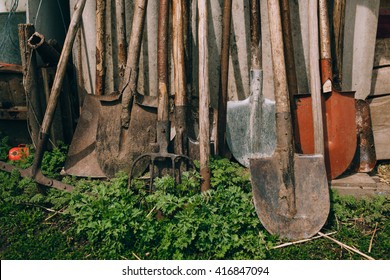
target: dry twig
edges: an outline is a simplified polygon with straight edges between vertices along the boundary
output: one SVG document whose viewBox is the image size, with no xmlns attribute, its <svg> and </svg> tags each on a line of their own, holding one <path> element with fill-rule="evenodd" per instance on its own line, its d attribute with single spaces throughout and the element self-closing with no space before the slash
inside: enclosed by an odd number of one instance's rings
<svg viewBox="0 0 390 280">
<path fill-rule="evenodd" d="M 140 260 L 142 259 L 138 256 L 133 252 L 132 251 L 132 255 L 138 260 Z"/>
<path fill-rule="evenodd" d="M 372 236 L 370 240 L 368 251 L 370 254 L 371 252 L 372 246 L 374 237 L 376 233 L 377 229 L 378 223 L 376 223 L 375 228 L 373 232 Z"/>
<path fill-rule="evenodd" d="M 292 245 L 298 244 L 306 242 L 320 238 L 322 238 L 323 237 L 319 235 L 311 238 L 300 240 L 292 242 L 290 242 L 275 246 L 270 249 L 276 249 L 286 247 Z M 335 232 L 337 231 L 325 234 L 327 236 L 332 235 L 338 232 Z"/>
<path fill-rule="evenodd" d="M 356 249 L 341 242 L 320 232 L 318 234 L 332 241 L 341 246 L 341 247 L 358 254 L 369 260 L 375 260 L 375 259 L 363 253 Z"/>
</svg>

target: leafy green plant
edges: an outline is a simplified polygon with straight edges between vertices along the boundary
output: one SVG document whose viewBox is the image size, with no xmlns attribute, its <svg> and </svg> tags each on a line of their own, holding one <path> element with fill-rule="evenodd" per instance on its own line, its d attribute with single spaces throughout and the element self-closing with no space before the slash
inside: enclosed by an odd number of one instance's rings
<svg viewBox="0 0 390 280">
<path fill-rule="evenodd" d="M 283 241 L 265 231 L 256 215 L 252 200 L 250 177 L 248 170 L 225 159 L 210 159 L 212 190 L 200 194 L 200 178 L 198 173 L 194 171 L 183 173 L 181 184 L 175 184 L 174 179 L 168 176 L 155 179 L 152 194 L 143 184 L 143 180 L 134 180 L 130 190 L 127 185 L 128 176 L 122 173 L 112 180 L 100 180 L 80 179 L 70 176 L 62 177 L 58 174 L 64 161 L 67 149 L 66 145 L 61 147 L 45 153 L 42 168 L 46 175 L 75 186 L 75 190 L 71 193 L 62 192 L 55 189 L 39 186 L 33 181 L 27 178 L 21 178 L 17 169 L 10 173 L 0 172 L 0 258 L 6 259 L 209 259 L 360 259 L 360 256 L 349 252 L 328 240 L 322 238 L 309 242 L 280 249 L 270 250 L 274 245 Z M 381 197 L 359 200 L 334 194 L 332 198 L 332 211 L 323 232 L 338 231 L 334 237 L 367 253 L 371 243 L 371 255 L 376 258 L 388 259 L 390 242 L 389 197 Z M 0 151 L 8 151 L 5 140 L 0 145 Z M 26 163 L 17 163 L 21 166 L 31 164 L 32 156 Z"/>
</svg>

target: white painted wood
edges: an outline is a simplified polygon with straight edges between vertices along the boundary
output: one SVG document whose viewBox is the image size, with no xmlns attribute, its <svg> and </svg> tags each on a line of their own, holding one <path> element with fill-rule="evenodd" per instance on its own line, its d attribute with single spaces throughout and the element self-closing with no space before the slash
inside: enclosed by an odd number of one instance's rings
<svg viewBox="0 0 390 280">
<path fill-rule="evenodd" d="M 371 79 L 374 60 L 375 46 L 375 42 L 377 26 L 380 0 L 365 1 L 359 0 L 346 0 L 344 40 L 343 65 L 343 91 L 356 91 L 355 99 L 364 99 L 371 93 Z"/>
</svg>

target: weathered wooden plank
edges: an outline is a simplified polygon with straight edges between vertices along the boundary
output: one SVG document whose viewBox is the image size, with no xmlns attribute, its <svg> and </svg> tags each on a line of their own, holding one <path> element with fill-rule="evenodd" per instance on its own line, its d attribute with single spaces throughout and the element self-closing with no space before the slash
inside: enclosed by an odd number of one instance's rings
<svg viewBox="0 0 390 280">
<path fill-rule="evenodd" d="M 9 109 L 0 109 L 0 119 L 3 120 L 27 120 L 27 107 L 23 106 L 25 107 L 13 107 Z"/>
<path fill-rule="evenodd" d="M 357 198 L 368 197 L 376 195 L 381 195 L 390 196 L 390 186 L 384 183 L 380 182 L 378 177 L 372 177 L 365 173 L 354 173 L 354 174 L 337 179 L 331 181 L 331 189 L 336 190 L 339 195 L 349 195 L 353 196 Z"/>
<path fill-rule="evenodd" d="M 371 114 L 375 145 L 376 153 L 377 160 L 390 159 L 390 99 L 390 95 L 385 96 L 372 98 L 370 105 Z"/>
</svg>

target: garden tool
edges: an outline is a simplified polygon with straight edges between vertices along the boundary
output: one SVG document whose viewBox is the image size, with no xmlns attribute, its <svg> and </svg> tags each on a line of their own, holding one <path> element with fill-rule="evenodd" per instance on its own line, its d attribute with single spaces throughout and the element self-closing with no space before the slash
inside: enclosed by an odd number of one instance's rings
<svg viewBox="0 0 390 280">
<path fill-rule="evenodd" d="M 347 4 L 345 0 L 337 0 L 334 4 L 334 23 L 334 28 L 336 47 L 336 58 L 338 75 L 340 84 L 344 73 L 345 77 L 343 83 L 346 88 L 351 88 L 356 89 L 356 124 L 357 142 L 355 154 L 349 170 L 357 172 L 368 172 L 372 171 L 376 164 L 376 156 L 369 105 L 369 102 L 365 100 L 371 91 L 371 84 L 372 78 L 375 48 L 375 38 L 378 22 L 379 1 L 375 0 L 363 5 L 354 1 L 349 1 L 347 13 L 348 19 L 350 24 L 352 14 L 348 10 L 355 6 L 353 15 L 357 19 L 355 27 L 355 31 L 349 30 L 350 32 L 344 36 L 345 7 Z M 354 51 L 345 52 L 345 60 L 350 61 L 352 53 L 353 63 L 346 65 L 343 69 L 343 53 L 344 37 L 345 41 L 346 49 L 350 48 Z M 358 32 L 358 38 L 353 38 L 354 32 Z M 349 29 L 350 25 L 346 27 Z"/>
<path fill-rule="evenodd" d="M 349 166 L 353 158 L 356 147 L 356 140 L 355 105 L 354 92 L 341 92 L 335 89 L 333 82 L 332 62 L 330 48 L 330 36 L 328 15 L 326 1 L 319 0 L 320 28 L 320 62 L 323 99 L 322 104 L 325 113 L 324 122 L 324 139 L 325 161 L 327 169 L 328 179 L 333 179 L 342 174 Z M 312 118 L 311 97 L 306 98 L 301 98 L 297 103 L 297 114 L 301 146 L 303 153 L 309 154 L 314 152 L 313 122 Z"/>
<path fill-rule="evenodd" d="M 302 155 L 294 152 L 293 128 L 291 118 L 291 111 L 286 73 L 279 0 L 268 0 L 268 8 L 275 91 L 276 146 L 274 153 L 269 157 L 261 156 L 250 158 L 250 169 L 255 208 L 258 216 L 263 225 L 269 232 L 291 240 L 296 240 L 310 237 L 317 233 L 322 227 L 327 219 L 330 207 L 329 192 L 323 155 Z"/>
<path fill-rule="evenodd" d="M 155 97 L 139 94 L 137 90 L 138 70 L 143 30 L 146 13 L 147 4 L 147 0 L 137 0 L 134 6 L 134 12 L 131 36 L 129 42 L 126 67 L 123 82 L 120 86 L 120 92 L 99 97 L 99 100 L 101 104 L 100 108 L 96 138 L 96 151 L 97 159 L 101 168 L 107 177 L 113 177 L 118 171 L 130 172 L 131 167 L 135 159 L 143 154 L 157 151 L 156 146 L 151 144 L 156 142 L 156 128 L 157 100 Z M 147 165 L 138 164 L 136 169 L 133 174 L 141 174 L 147 167 Z"/>
<path fill-rule="evenodd" d="M 249 97 L 241 101 L 229 101 L 227 104 L 227 124 L 226 137 L 227 143 L 235 159 L 243 165 L 249 168 L 249 161 L 250 157 L 268 156 L 272 155 L 276 145 L 275 124 L 275 105 L 274 101 L 264 98 L 262 91 L 263 85 L 262 54 L 261 44 L 260 19 L 259 3 L 258 0 L 251 0 L 251 12 L 250 16 L 251 34 L 251 69 L 250 73 L 251 79 L 251 92 Z"/>
<path fill-rule="evenodd" d="M 84 99 L 82 110 L 68 153 L 64 168 L 66 174 L 75 176 L 97 178 L 102 178 L 106 177 L 100 166 L 96 156 L 96 133 L 98 125 L 98 120 L 100 103 L 98 99 L 88 93 Z M 96 3 L 96 65 L 95 92 L 95 96 L 99 96 L 104 95 L 105 65 L 105 13 L 106 9 L 105 5 L 105 1 L 97 0 Z"/>
<path fill-rule="evenodd" d="M 40 184 L 62 190 L 69 191 L 73 191 L 73 186 L 45 177 L 41 171 L 41 167 L 43 156 L 48 140 L 49 132 L 53 119 L 55 110 L 62 86 L 72 48 L 81 19 L 82 14 L 86 1 L 87 0 L 80 0 L 76 3 L 75 8 L 65 40 L 63 49 L 59 60 L 48 103 L 40 130 L 37 147 L 35 154 L 33 163 L 31 167 L 27 169 L 19 169 L 16 167 L 6 163 L 0 162 L 0 169 L 4 171 L 11 172 L 15 169 L 18 169 L 22 177 L 28 177 Z"/>
<path fill-rule="evenodd" d="M 356 102 L 356 126 L 357 142 L 358 142 L 353 160 L 349 169 L 356 172 L 371 172 L 376 165 L 376 153 L 374 141 L 369 103 L 369 101 L 357 99 Z"/>
<path fill-rule="evenodd" d="M 159 4 L 158 45 L 158 56 L 157 60 L 158 66 L 158 102 L 157 123 L 156 127 L 157 135 L 157 143 L 159 147 L 159 152 L 151 153 L 146 153 L 135 159 L 131 168 L 129 179 L 129 187 L 133 178 L 134 169 L 140 162 L 149 161 L 150 169 L 150 180 L 149 187 L 152 188 L 155 171 L 155 164 L 157 161 L 166 163 L 162 165 L 164 168 L 168 167 L 167 161 L 170 162 L 170 166 L 172 169 L 171 175 L 176 179 L 176 167 L 180 167 L 179 162 L 183 160 L 190 164 L 195 170 L 195 167 L 191 159 L 182 153 L 183 151 L 179 154 L 169 153 L 168 148 L 170 137 L 169 105 L 168 84 L 168 41 L 169 5 L 170 0 L 161 0 Z M 174 58 L 176 52 L 179 52 L 178 47 L 178 40 L 176 32 L 182 28 L 181 21 L 182 16 L 180 8 L 181 4 L 180 1 L 173 1 L 173 14 L 174 18 L 173 22 L 174 42 Z M 175 63 L 174 67 L 178 67 L 179 63 Z M 180 182 L 180 169 L 178 177 Z M 184 67 L 183 62 L 180 66 Z M 174 62 L 178 62 L 175 58 Z M 178 133 L 175 137 L 179 137 Z M 175 82 L 177 78 L 175 75 Z"/>
<path fill-rule="evenodd" d="M 200 174 L 202 178 L 201 187 L 201 191 L 204 192 L 210 189 L 210 169 L 209 165 L 210 159 L 210 126 L 209 107 L 210 103 L 209 82 L 208 51 L 208 21 L 207 0 L 198 0 L 198 15 L 199 19 L 198 28 L 199 61 L 199 128 Z"/>
</svg>

